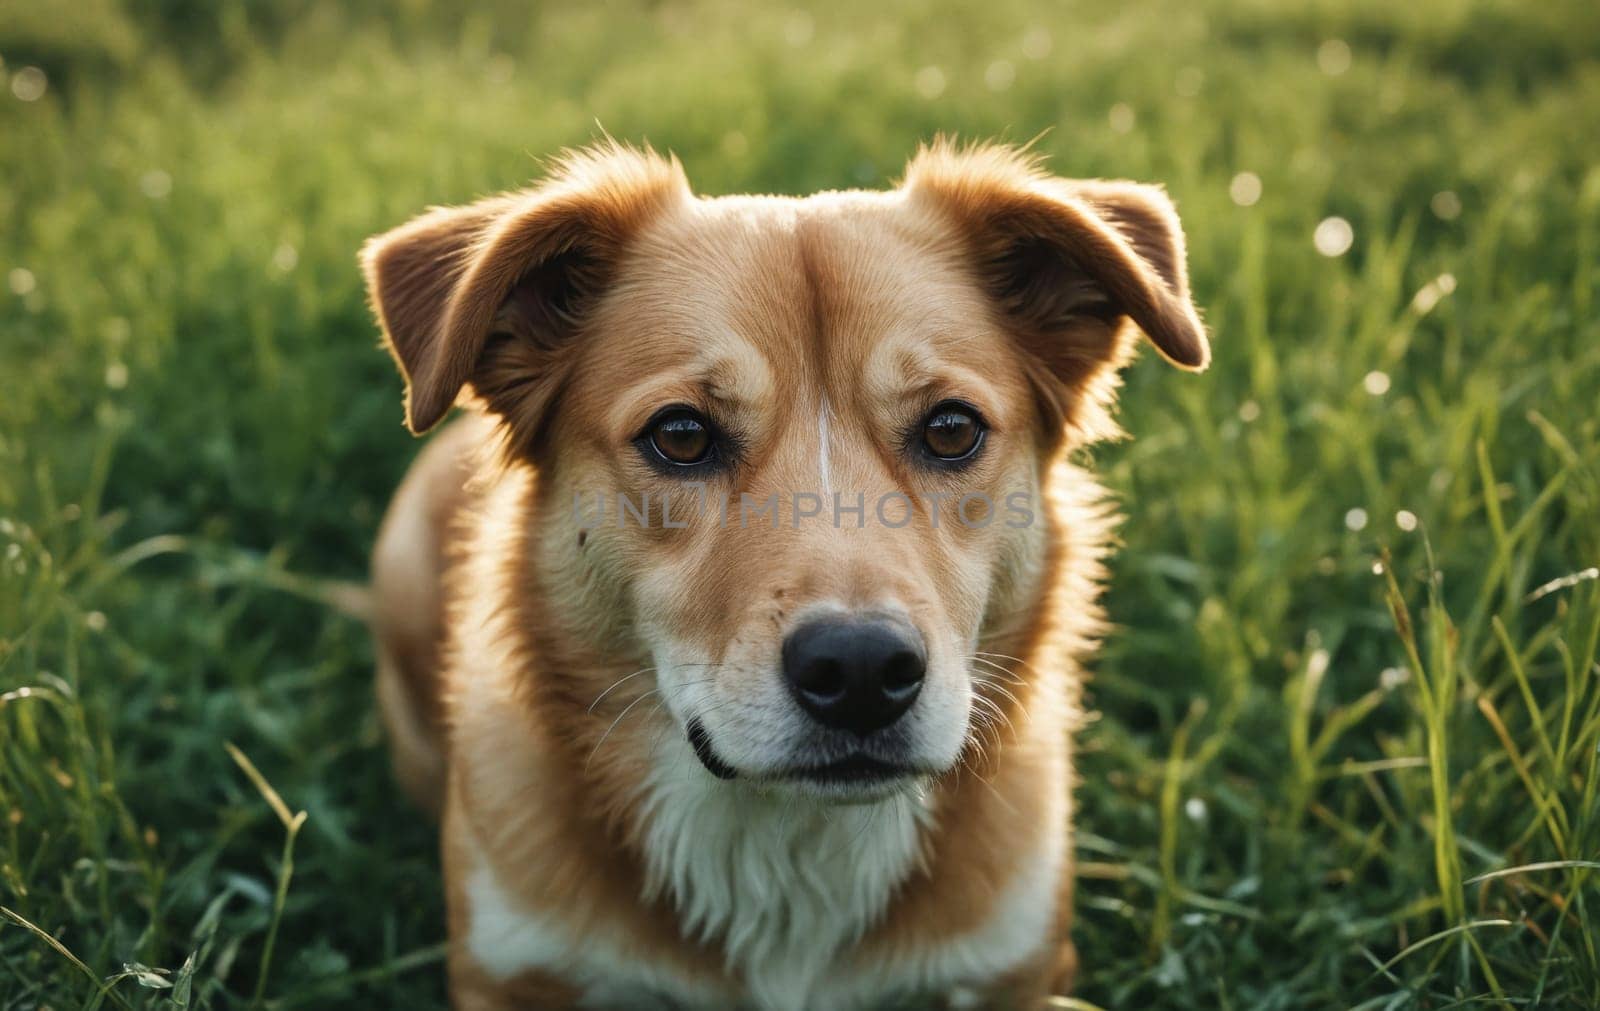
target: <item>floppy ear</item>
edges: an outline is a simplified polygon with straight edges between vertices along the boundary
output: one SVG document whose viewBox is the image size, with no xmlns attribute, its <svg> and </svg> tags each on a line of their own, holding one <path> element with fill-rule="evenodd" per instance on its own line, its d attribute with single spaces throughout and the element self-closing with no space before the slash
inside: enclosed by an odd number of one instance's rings
<svg viewBox="0 0 1600 1011">
<path fill-rule="evenodd" d="M 1129 182 L 1071 181 L 1046 176 L 1034 160 L 1008 147 L 988 146 L 960 149 L 942 141 L 921 150 L 908 167 L 904 186 L 911 200 L 934 208 L 953 222 L 966 242 L 964 253 L 1028 349 L 1061 381 L 1078 386 L 1126 355 L 1123 322 L 1130 319 L 1170 363 L 1197 372 L 1209 364 L 1209 343 L 1189 295 L 1182 230 L 1172 204 L 1160 188 Z"/>
<path fill-rule="evenodd" d="M 617 262 L 638 230 L 667 204 L 689 195 L 678 161 L 609 143 L 562 156 L 555 174 L 540 186 L 458 207 L 437 208 L 366 243 L 360 257 L 370 297 L 390 351 L 406 381 L 406 424 L 418 435 L 436 425 L 467 386 L 516 427 L 535 427 L 560 384 L 560 354 L 582 323 L 585 310 L 612 279 Z"/>
</svg>

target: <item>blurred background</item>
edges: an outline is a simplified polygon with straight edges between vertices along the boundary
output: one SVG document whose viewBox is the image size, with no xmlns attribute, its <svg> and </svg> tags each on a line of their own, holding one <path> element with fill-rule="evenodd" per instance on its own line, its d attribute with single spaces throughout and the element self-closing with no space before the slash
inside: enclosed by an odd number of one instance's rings
<svg viewBox="0 0 1600 1011">
<path fill-rule="evenodd" d="M 541 158 L 606 133 L 676 152 L 700 193 L 886 186 L 935 132 L 1036 143 L 1054 173 L 1163 182 L 1180 207 L 1217 361 L 1203 377 L 1179 376 L 1150 355 L 1129 370 L 1120 420 L 1136 438 L 1092 452 L 1129 516 L 1108 600 L 1119 629 L 1096 665 L 1081 765 L 1077 942 L 1084 966 L 1074 1007 L 1600 1006 L 1600 668 L 1600 321 L 1600 6 L 1590 2 L 1067 2 L 477 4 L 220 0 L 0 1 L 0 1007 L 441 1007 L 443 921 L 433 833 L 392 788 L 369 692 L 371 654 L 363 628 L 326 604 L 327 580 L 359 580 L 382 506 L 417 446 L 401 429 L 400 382 L 381 351 L 354 263 L 360 241 L 432 204 L 463 201 L 538 177 Z"/>
</svg>

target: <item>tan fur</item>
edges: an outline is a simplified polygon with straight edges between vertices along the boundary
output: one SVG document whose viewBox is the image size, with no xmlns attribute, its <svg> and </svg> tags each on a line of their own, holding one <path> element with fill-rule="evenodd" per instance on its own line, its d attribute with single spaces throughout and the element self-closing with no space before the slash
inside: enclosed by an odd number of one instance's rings
<svg viewBox="0 0 1600 1011">
<path fill-rule="evenodd" d="M 439 812 L 443 788 L 444 763 L 441 744 L 443 709 L 437 683 L 444 632 L 443 582 L 463 514 L 477 449 L 490 438 L 492 424 L 479 416 L 464 419 L 430 442 L 411 467 L 395 495 L 377 536 L 373 554 L 374 612 L 372 618 L 377 659 L 377 694 L 387 728 L 396 775 L 412 800 L 431 813 Z"/>
<path fill-rule="evenodd" d="M 463 1009 L 569 1005 L 583 996 L 579 981 L 540 971 L 496 979 L 469 952 L 468 876 L 485 865 L 514 907 L 555 918 L 576 937 L 604 938 L 723 1002 L 747 999 L 746 982 L 713 938 L 688 935 L 670 897 L 649 890 L 646 775 L 662 743 L 684 733 L 673 705 L 698 692 L 711 735 L 757 779 L 756 752 L 735 743 L 759 736 L 784 634 L 815 607 L 900 608 L 929 643 L 929 690 L 977 697 L 957 763 L 929 778 L 920 863 L 897 887 L 889 907 L 836 961 L 843 976 L 906 963 L 988 923 L 1019 861 L 1046 846 L 1070 855 L 1071 736 L 1079 721 L 1079 663 L 1101 629 L 1096 593 L 1111 522 L 1098 485 L 1065 457 L 1075 447 L 1110 434 L 1116 376 L 1141 329 L 1175 365 L 1204 368 L 1208 344 L 1189 297 L 1181 233 L 1170 201 L 1149 186 L 1053 179 L 1012 149 L 938 144 L 918 154 L 895 192 L 707 199 L 693 197 L 677 163 L 609 144 L 565 159 L 549 183 L 463 208 L 441 209 L 368 243 L 364 267 L 389 348 L 408 382 L 407 425 L 425 431 L 461 396 L 475 411 L 434 438 L 394 499 L 374 560 L 380 695 L 402 783 L 425 808 L 442 809 L 453 1001 Z M 638 462 L 632 441 L 655 409 L 676 402 L 702 407 L 739 435 L 744 452 L 722 490 L 788 499 L 824 484 L 867 496 L 1029 489 L 1039 520 L 1026 528 L 929 523 L 926 507 L 904 528 L 851 524 L 579 528 L 570 506 L 575 492 L 657 493 L 686 516 L 694 496 Z M 894 439 L 937 401 L 957 396 L 978 406 L 991 426 L 981 458 L 958 478 L 910 467 Z M 990 1007 L 1033 1007 L 1072 976 L 1069 865 L 1058 875 L 1054 934 L 1016 966 L 974 983 Z M 692 686 L 663 683 L 672 651 L 708 660 Z M 677 691 L 669 705 L 650 705 L 663 686 Z"/>
</svg>

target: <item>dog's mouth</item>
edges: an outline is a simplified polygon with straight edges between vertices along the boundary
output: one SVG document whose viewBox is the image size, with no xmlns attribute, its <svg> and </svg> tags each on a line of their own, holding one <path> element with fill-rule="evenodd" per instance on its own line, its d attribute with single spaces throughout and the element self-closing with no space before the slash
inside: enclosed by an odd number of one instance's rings
<svg viewBox="0 0 1600 1011">
<path fill-rule="evenodd" d="M 786 780 L 824 787 L 871 787 L 917 774 L 919 770 L 905 763 L 886 760 L 858 752 L 841 759 L 819 764 L 792 767 L 767 778 Z M 710 734 L 698 718 L 688 723 L 687 737 L 696 757 L 708 772 L 720 780 L 737 779 L 739 772 L 716 755 L 710 741 Z"/>
<path fill-rule="evenodd" d="M 715 753 L 711 746 L 709 736 L 702 722 L 697 718 L 690 722 L 687 729 L 687 736 L 697 758 L 710 773 L 719 779 L 730 780 L 737 777 L 738 771 L 721 760 Z"/>
<path fill-rule="evenodd" d="M 874 785 L 914 774 L 916 770 L 905 764 L 885 761 L 865 754 L 858 753 L 842 759 L 819 765 L 800 767 L 788 771 L 784 778 L 825 786 L 851 786 Z"/>
</svg>

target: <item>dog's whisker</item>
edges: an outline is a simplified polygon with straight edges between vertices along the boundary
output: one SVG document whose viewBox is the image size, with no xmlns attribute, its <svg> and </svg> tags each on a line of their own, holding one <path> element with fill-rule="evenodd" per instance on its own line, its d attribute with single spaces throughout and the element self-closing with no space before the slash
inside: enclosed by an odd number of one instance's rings
<svg viewBox="0 0 1600 1011">
<path fill-rule="evenodd" d="M 1008 726 L 1014 728 L 1011 713 L 996 700 L 986 696 L 978 691 L 974 696 L 974 706 L 981 705 L 995 714 L 997 718 L 1003 720 Z M 1019 713 L 1022 707 L 1012 698 L 1011 704 Z"/>
<path fill-rule="evenodd" d="M 643 668 L 618 679 L 600 693 L 589 706 L 587 711 L 592 713 L 601 701 L 620 686 L 636 677 L 657 671 L 657 667 L 652 667 Z"/>
<path fill-rule="evenodd" d="M 1014 684 L 1022 684 L 1024 679 L 1012 671 L 980 654 L 972 654 L 967 657 L 969 662 L 980 664 L 986 669 Z"/>
<path fill-rule="evenodd" d="M 995 797 L 996 801 L 1013 814 L 1017 813 L 1016 807 L 999 790 L 988 777 L 983 776 L 971 763 L 967 753 L 969 749 L 964 748 L 958 760 L 961 767 Z M 968 738 L 968 742 L 976 752 L 976 758 L 981 762 L 986 762 L 988 758 L 987 748 L 981 733 Z M 998 745 L 998 739 L 993 742 Z"/>
<path fill-rule="evenodd" d="M 982 775 L 972 763 L 970 759 L 964 756 L 960 761 L 962 768 L 975 780 L 986 788 L 993 792 L 997 792 L 988 778 Z M 979 744 L 976 758 L 981 762 L 986 761 L 987 757 Z"/>
<path fill-rule="evenodd" d="M 978 781 L 983 785 L 1001 806 L 1014 815 L 1019 813 L 1015 805 L 988 779 L 981 776 L 977 776 Z"/>
<path fill-rule="evenodd" d="M 974 675 L 974 685 L 994 692 L 1020 708 L 1022 704 L 1020 699 L 1007 687 L 981 675 Z"/>
<path fill-rule="evenodd" d="M 980 694 L 973 694 L 974 705 L 981 705 L 991 712 L 996 720 L 1001 721 L 1010 729 L 1014 729 L 1009 716 L 996 702 Z"/>
<path fill-rule="evenodd" d="M 1013 706 L 1020 710 L 1022 709 L 1022 703 L 1015 695 L 1001 686 L 993 684 L 986 684 L 979 686 L 989 690 L 1008 702 Z"/>
<path fill-rule="evenodd" d="M 629 703 L 610 725 L 591 751 L 585 763 L 585 770 L 587 771 L 595 755 L 625 717 L 641 702 L 660 692 L 659 688 L 648 691 Z"/>
<path fill-rule="evenodd" d="M 988 668 L 974 667 L 969 672 L 975 681 L 988 684 L 998 687 L 1003 683 L 1021 688 L 1023 682 L 1019 679 L 1001 676 Z"/>
<path fill-rule="evenodd" d="M 1001 721 L 1005 715 L 994 708 L 994 716 L 982 711 L 975 711 L 973 715 L 973 728 L 968 740 L 980 760 L 987 760 L 990 747 L 998 747 L 1000 743 Z"/>
<path fill-rule="evenodd" d="M 688 688 L 714 682 L 716 678 L 703 678 L 678 683 L 677 688 Z M 603 692 L 596 702 L 591 704 L 587 711 L 592 714 L 598 705 L 599 701 L 607 695 L 621 683 L 618 682 Z M 663 691 L 659 685 L 654 691 Z M 644 672 L 636 672 L 636 675 L 629 675 L 631 677 Z M 654 667 L 648 670 L 655 670 Z"/>
<path fill-rule="evenodd" d="M 974 685 L 981 690 L 974 693 L 974 699 L 982 701 L 990 705 L 994 705 L 993 700 L 984 697 L 983 690 L 990 691 L 1009 701 L 1019 713 L 1026 714 L 1026 706 L 1012 691 L 992 679 L 992 677 L 975 671 L 973 675 Z M 1009 727 L 1011 723 L 1009 715 L 1003 714 Z"/>
<path fill-rule="evenodd" d="M 974 655 L 999 660 L 1009 661 L 1036 671 L 1037 669 L 1034 665 L 1024 659 L 1006 654 L 980 650 L 974 651 Z"/>
</svg>

